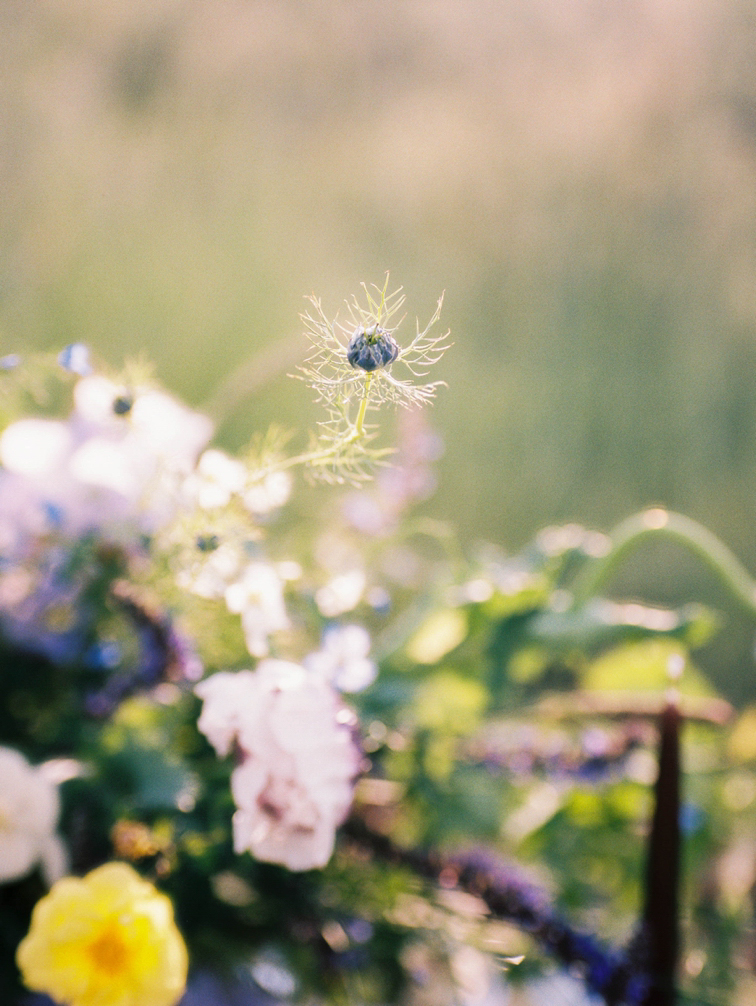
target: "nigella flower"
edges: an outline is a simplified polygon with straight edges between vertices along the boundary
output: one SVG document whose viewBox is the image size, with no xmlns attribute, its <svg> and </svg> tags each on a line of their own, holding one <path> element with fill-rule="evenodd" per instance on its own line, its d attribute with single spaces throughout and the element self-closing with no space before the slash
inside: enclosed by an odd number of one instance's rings
<svg viewBox="0 0 756 1006">
<path fill-rule="evenodd" d="M 396 360 L 399 354 L 399 347 L 391 334 L 376 324 L 366 328 L 361 325 L 355 330 L 347 348 L 347 359 L 351 366 L 370 372 L 388 365 Z"/>
<path fill-rule="evenodd" d="M 427 326 L 421 331 L 418 323 L 416 336 L 403 348 L 394 335 L 402 320 L 391 326 L 391 321 L 404 304 L 405 298 L 400 289 L 388 294 L 388 275 L 382 288 L 363 286 L 367 303 L 364 307 L 356 297 L 347 302 L 348 318 L 344 322 L 326 317 L 319 298 L 310 298 L 315 312 L 303 315 L 307 335 L 313 345 L 313 351 L 301 371 L 320 399 L 329 405 L 345 403 L 353 399 L 366 400 L 368 409 L 386 401 L 407 406 L 423 403 L 433 398 L 442 381 L 419 384 L 412 379 L 426 376 L 431 366 L 439 360 L 448 347 L 448 333 L 437 335 L 430 332 L 440 316 L 443 297 L 439 299 L 437 307 Z M 394 372 L 394 365 L 403 365 L 407 377 Z"/>
</svg>

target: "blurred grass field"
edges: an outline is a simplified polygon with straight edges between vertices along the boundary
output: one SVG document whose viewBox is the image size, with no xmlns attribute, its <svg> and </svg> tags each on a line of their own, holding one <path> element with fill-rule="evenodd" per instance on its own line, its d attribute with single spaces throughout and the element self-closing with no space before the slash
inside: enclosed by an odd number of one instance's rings
<svg viewBox="0 0 756 1006">
<path fill-rule="evenodd" d="M 286 0 L 7 0 L 0 8 L 0 329 L 2 353 L 86 342 L 111 364 L 144 350 L 165 384 L 195 404 L 224 404 L 220 441 L 234 447 L 272 420 L 301 429 L 319 418 L 304 386 L 287 378 L 304 346 L 298 319 L 305 293 L 316 292 L 331 315 L 362 280 L 381 283 L 386 270 L 408 293 L 409 325 L 428 319 L 442 290 L 455 345 L 442 364 L 448 386 L 432 416 L 447 445 L 430 511 L 457 522 L 466 541 L 484 537 L 515 549 L 542 524 L 575 520 L 605 529 L 641 505 L 664 504 L 706 522 L 756 571 L 756 82 L 756 4 L 749 0 L 633 0 L 624 4 L 549 0 L 388 3 L 334 0 L 313 6 Z M 650 579 L 659 601 L 679 590 L 679 579 L 717 604 L 714 588 L 675 552 L 639 561 L 623 583 L 631 594 Z M 736 622 L 717 653 L 720 681 L 735 700 L 755 694 L 750 626 Z"/>
</svg>

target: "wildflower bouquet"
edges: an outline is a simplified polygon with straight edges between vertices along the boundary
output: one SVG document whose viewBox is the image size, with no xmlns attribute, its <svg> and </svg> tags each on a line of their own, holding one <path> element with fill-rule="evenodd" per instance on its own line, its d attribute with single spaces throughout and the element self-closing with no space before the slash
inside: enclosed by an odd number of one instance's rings
<svg viewBox="0 0 756 1006">
<path fill-rule="evenodd" d="M 432 489 L 440 442 L 421 411 L 441 385 L 426 378 L 449 344 L 434 331 L 441 309 L 403 345 L 396 320 L 404 299 L 383 285 L 350 302 L 346 321 L 330 321 L 317 299 L 303 319 L 312 350 L 299 371 L 327 413 L 307 448 L 296 455 L 278 430 L 267 431 L 237 458 L 212 446 L 212 423 L 158 388 L 141 365 L 114 374 L 94 367 L 84 346 L 69 346 L 56 358 L 0 359 L 0 947 L 0 1002 L 31 1006 L 185 1006 L 285 1002 L 506 1003 L 511 986 L 547 999 L 564 980 L 614 1003 L 666 1002 L 679 976 L 679 709 L 698 725 L 694 744 L 727 779 L 700 776 L 689 828 L 694 863 L 713 869 L 750 827 L 756 753 L 745 719 L 736 724 L 726 762 L 721 729 L 731 711 L 691 665 L 690 650 L 709 640 L 717 621 L 700 606 L 675 610 L 612 602 L 598 596 L 622 556 L 651 536 L 670 535 L 701 554 L 751 614 L 755 608 L 752 581 L 720 543 L 692 521 L 660 510 L 647 511 L 608 536 L 573 527 L 547 529 L 517 558 L 488 547 L 467 556 L 448 525 L 417 513 Z M 687 983 L 719 981 L 738 946 L 736 918 L 746 910 L 747 882 L 710 898 L 708 914 L 687 907 Z M 650 846 L 642 838 L 652 812 L 657 717 L 669 686 Z M 376 418 L 382 405 L 400 405 L 395 447 L 382 445 Z M 313 485 L 305 519 L 286 512 L 299 470 Z"/>
</svg>

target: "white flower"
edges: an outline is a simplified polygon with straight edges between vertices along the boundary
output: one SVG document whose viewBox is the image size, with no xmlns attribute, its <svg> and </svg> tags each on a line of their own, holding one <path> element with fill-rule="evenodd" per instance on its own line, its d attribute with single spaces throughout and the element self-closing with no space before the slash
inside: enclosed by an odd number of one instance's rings
<svg viewBox="0 0 756 1006">
<path fill-rule="evenodd" d="M 33 768 L 19 752 L 6 747 L 0 747 L 0 882 L 13 880 L 23 876 L 40 863 L 47 884 L 51 884 L 65 873 L 66 857 L 61 843 L 55 832 L 59 811 L 58 788 L 46 778 L 43 768 Z"/>
<path fill-rule="evenodd" d="M 205 510 L 223 506 L 229 502 L 233 494 L 240 492 L 244 486 L 246 478 L 246 468 L 241 462 L 216 449 L 211 449 L 204 452 L 200 458 L 196 471 L 187 481 L 186 488 L 196 499 L 198 505 Z"/>
<path fill-rule="evenodd" d="M 69 461 L 69 470 L 79 484 L 96 489 L 108 490 L 127 500 L 138 501 L 144 489 L 144 472 L 140 471 L 141 465 L 124 443 L 104 436 L 94 436 L 87 439 L 73 454 Z"/>
<path fill-rule="evenodd" d="M 137 388 L 132 394 L 101 375 L 83 377 L 74 387 L 74 409 L 68 420 L 23 419 L 9 425 L 0 436 L 0 526 L 16 526 L 17 546 L 23 548 L 23 539 L 54 531 L 66 539 L 94 531 L 111 540 L 132 539 L 135 531 L 153 531 L 172 516 L 177 506 L 176 479 L 191 472 L 198 452 L 212 433 L 212 422 L 161 392 Z"/>
<path fill-rule="evenodd" d="M 377 669 L 376 663 L 368 658 L 371 645 L 370 634 L 361 626 L 354 624 L 343 626 L 333 626 L 324 633 L 322 648 L 305 658 L 305 666 L 310 670 L 321 675 L 341 691 L 352 692 L 360 691 L 367 687 L 375 680 Z"/>
<path fill-rule="evenodd" d="M 136 395 L 130 416 L 131 426 L 140 447 L 169 466 L 185 472 L 193 465 L 198 453 L 212 435 L 213 425 L 209 418 L 188 408 L 167 394 L 152 390 Z"/>
<path fill-rule="evenodd" d="M 254 515 L 264 515 L 286 503 L 291 492 L 292 482 L 290 474 L 284 471 L 270 472 L 261 480 L 252 484 L 243 495 L 243 502 L 247 509 Z"/>
<path fill-rule="evenodd" d="M 355 569 L 349 572 L 337 575 L 325 585 L 317 590 L 315 596 L 316 603 L 322 615 L 328 618 L 332 618 L 352 610 L 357 606 L 364 592 L 366 584 L 366 578 L 364 572 L 360 569 Z"/>
<path fill-rule="evenodd" d="M 212 432 L 211 421 L 185 407 L 167 395 L 146 388 L 126 389 L 99 375 L 90 375 L 78 381 L 74 389 L 74 409 L 67 420 L 21 419 L 9 425 L 0 436 L 0 546 L 3 562 L 3 580 L 0 591 L 0 614 L 6 634 L 57 659 L 69 659 L 80 643 L 81 591 L 86 589 L 89 570 L 71 561 L 72 545 L 88 534 L 130 552 L 140 549 L 144 534 L 151 534 L 173 517 L 180 503 L 178 488 L 193 467 L 198 453 Z"/>
<path fill-rule="evenodd" d="M 221 756 L 227 754 L 236 741 L 243 759 L 231 776 L 231 787 L 237 810 L 233 819 L 234 848 L 238 854 L 248 849 L 258 859 L 279 863 L 294 871 L 324 867 L 332 854 L 336 830 L 349 812 L 361 757 L 353 736 L 355 717 L 324 678 L 311 674 L 299 665 L 286 661 L 262 660 L 256 672 L 219 673 L 198 685 L 195 692 L 205 701 L 198 725 Z"/>
<path fill-rule="evenodd" d="M 14 473 L 32 478 L 42 478 L 55 472 L 66 458 L 71 449 L 72 435 L 68 425 L 61 421 L 30 418 L 16 421 L 7 427 L 0 438 L 0 459 L 7 470 Z"/>
<path fill-rule="evenodd" d="M 125 391 L 109 379 L 102 375 L 93 374 L 85 377 L 76 383 L 73 394 L 75 415 L 85 423 L 90 424 L 97 428 L 108 427 L 117 428 L 121 421 L 113 408 L 114 401 Z"/>
<path fill-rule="evenodd" d="M 252 656 L 263 657 L 269 653 L 268 636 L 273 632 L 288 628 L 290 624 L 285 608 L 283 594 L 283 583 L 277 571 L 271 564 L 259 560 L 248 564 L 243 571 L 240 579 L 228 586 L 225 592 L 225 598 L 228 610 L 240 615 L 248 651 Z"/>
<path fill-rule="evenodd" d="M 209 599 L 218 599 L 223 597 L 229 585 L 238 574 L 240 563 L 239 550 L 230 543 L 222 543 L 217 549 L 203 557 L 201 561 L 193 562 L 188 569 L 181 569 L 177 574 L 177 582 L 179 586 L 201 597 Z"/>
</svg>

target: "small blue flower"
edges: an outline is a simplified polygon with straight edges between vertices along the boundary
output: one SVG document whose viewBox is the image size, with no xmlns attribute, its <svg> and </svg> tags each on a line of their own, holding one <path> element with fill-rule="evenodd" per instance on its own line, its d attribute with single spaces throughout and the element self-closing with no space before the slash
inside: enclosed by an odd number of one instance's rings
<svg viewBox="0 0 756 1006">
<path fill-rule="evenodd" d="M 21 362 L 21 355 L 14 353 L 0 357 L 0 369 L 8 371 L 16 368 Z"/>
<path fill-rule="evenodd" d="M 45 501 L 42 507 L 44 515 L 50 528 L 54 530 L 61 530 L 65 521 L 65 511 L 61 505 L 51 501 Z"/>
<path fill-rule="evenodd" d="M 100 641 L 95 643 L 90 647 L 85 656 L 85 661 L 87 665 L 95 669 L 110 670 L 119 665 L 122 659 L 122 650 L 118 643 L 114 641 Z"/>
<path fill-rule="evenodd" d="M 80 376 L 86 376 L 92 373 L 93 369 L 90 362 L 90 352 L 88 347 L 81 343 L 75 343 L 67 346 L 58 354 L 58 364 L 64 369 Z"/>
<path fill-rule="evenodd" d="M 680 809 L 679 820 L 680 829 L 684 835 L 690 835 L 696 832 L 703 824 L 705 820 L 705 814 L 701 807 L 691 802 L 684 802 Z"/>
</svg>

